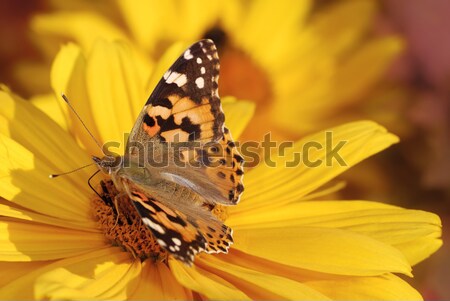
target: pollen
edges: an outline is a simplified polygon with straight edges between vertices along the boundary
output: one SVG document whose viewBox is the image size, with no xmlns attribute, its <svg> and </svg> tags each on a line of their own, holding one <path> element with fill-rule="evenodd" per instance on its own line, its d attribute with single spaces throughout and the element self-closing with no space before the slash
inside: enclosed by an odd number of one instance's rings
<svg viewBox="0 0 450 301">
<path fill-rule="evenodd" d="M 128 197 L 120 195 L 110 179 L 102 182 L 102 189 L 101 198 L 97 195 L 91 200 L 93 217 L 97 222 L 100 229 L 104 234 L 106 239 L 111 245 L 120 247 L 125 251 L 130 253 L 134 258 L 138 258 L 142 260 L 151 259 L 156 262 L 167 262 L 168 253 L 158 243 L 150 230 L 144 223 Z M 113 200 L 117 198 L 116 202 Z"/>
</svg>

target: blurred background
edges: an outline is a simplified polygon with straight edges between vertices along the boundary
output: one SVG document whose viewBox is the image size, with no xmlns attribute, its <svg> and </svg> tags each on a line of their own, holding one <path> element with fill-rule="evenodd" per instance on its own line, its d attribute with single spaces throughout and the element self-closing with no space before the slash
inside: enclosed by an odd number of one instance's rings
<svg viewBox="0 0 450 301">
<path fill-rule="evenodd" d="M 400 137 L 400 143 L 351 169 L 342 177 L 348 184 L 340 193 L 342 198 L 374 200 L 437 213 L 444 222 L 444 243 L 449 238 L 450 204 L 450 35 L 450 2 L 446 0 L 320 1 L 280 1 L 270 10 L 256 2 L 229 1 L 225 4 L 205 1 L 174 2 L 130 1 L 66 1 L 48 0 L 30 1 L 0 1 L 0 81 L 25 99 L 36 100 L 51 92 L 49 75 L 53 58 L 62 44 L 70 41 L 80 44 L 86 52 L 97 37 L 126 40 L 151 61 L 157 61 L 171 44 L 181 41 L 188 44 L 205 37 L 214 39 L 219 48 L 221 59 L 221 94 L 253 101 L 257 104 L 256 116 L 241 140 L 258 139 L 269 130 L 277 140 L 296 139 L 312 132 L 353 120 L 372 119 Z M 446 243 L 433 257 L 414 267 L 413 285 L 429 300 L 450 300 L 450 289 L 447 283 L 450 276 L 450 248 Z"/>
</svg>

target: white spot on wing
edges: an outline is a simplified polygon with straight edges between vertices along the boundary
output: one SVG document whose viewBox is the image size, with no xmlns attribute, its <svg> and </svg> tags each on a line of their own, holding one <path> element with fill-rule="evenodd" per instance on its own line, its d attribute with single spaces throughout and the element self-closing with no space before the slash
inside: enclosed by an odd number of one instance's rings
<svg viewBox="0 0 450 301">
<path fill-rule="evenodd" d="M 148 226 L 152 229 L 156 231 L 161 234 L 165 234 L 165 230 L 159 225 L 153 222 L 148 218 L 142 218 L 143 223 Z"/>
<path fill-rule="evenodd" d="M 212 56 L 208 54 L 207 57 L 209 60 L 212 60 Z"/>
<path fill-rule="evenodd" d="M 163 77 L 166 81 L 169 76 L 171 71 L 169 70 L 167 70 L 164 75 Z"/>
<path fill-rule="evenodd" d="M 192 56 L 191 51 L 192 50 L 188 49 L 184 52 L 184 59 L 189 60 L 193 58 L 193 54 Z"/>
<path fill-rule="evenodd" d="M 173 83 L 177 84 L 179 88 L 180 87 L 187 83 L 187 78 L 185 74 L 181 74 L 176 72 L 171 72 L 167 79 L 166 78 L 166 83 L 170 84 Z"/>
<path fill-rule="evenodd" d="M 175 245 L 180 246 L 181 244 L 181 240 L 175 237 L 173 237 L 172 240 L 173 241 Z"/>
<path fill-rule="evenodd" d="M 202 63 L 202 59 L 199 57 L 197 57 L 196 61 L 199 65 L 200 64 Z"/>
<path fill-rule="evenodd" d="M 183 74 L 174 81 L 178 86 L 179 87 L 180 87 L 186 84 L 187 83 L 187 79 L 186 75 Z"/>
<path fill-rule="evenodd" d="M 163 240 L 159 239 L 157 239 L 158 244 L 163 247 L 166 247 L 167 245 Z"/>
<path fill-rule="evenodd" d="M 205 74 L 206 70 L 205 67 L 201 67 L 200 71 L 201 69 L 201 74 Z"/>
<path fill-rule="evenodd" d="M 199 89 L 205 88 L 204 87 L 204 81 L 203 77 L 198 77 L 195 81 L 196 84 Z"/>
</svg>

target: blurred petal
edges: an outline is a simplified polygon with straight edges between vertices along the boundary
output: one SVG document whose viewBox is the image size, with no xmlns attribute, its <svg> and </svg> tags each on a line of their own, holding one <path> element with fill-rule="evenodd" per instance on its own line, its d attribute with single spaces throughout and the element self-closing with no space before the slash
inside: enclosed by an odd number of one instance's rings
<svg viewBox="0 0 450 301">
<path fill-rule="evenodd" d="M 288 45 L 287 41 L 301 24 L 309 11 L 311 6 L 311 1 L 294 1 L 285 0 L 281 1 L 255 1 L 247 3 L 249 7 L 243 10 L 245 15 L 240 19 L 242 23 L 239 28 L 233 33 L 240 46 L 256 57 L 260 61 L 269 63 L 273 63 L 273 58 L 278 58 Z M 271 37 L 270 43 L 267 43 L 267 37 Z"/>
<path fill-rule="evenodd" d="M 379 39 L 368 42 L 356 52 L 347 60 L 342 63 L 335 77 L 335 83 L 337 88 L 334 90 L 341 106 L 347 105 L 352 102 L 364 99 L 362 96 L 367 94 L 368 89 L 374 86 L 386 72 L 395 57 L 403 50 L 404 46 L 402 41 L 395 37 L 386 37 L 388 38 Z"/>
<path fill-rule="evenodd" d="M 328 54 L 340 55 L 354 48 L 359 41 L 361 37 L 370 29 L 376 12 L 376 2 L 371 0 L 362 0 L 354 1 L 351 0 L 332 3 L 322 11 L 313 16 L 310 26 L 316 35 L 320 35 L 324 48 Z"/>
<path fill-rule="evenodd" d="M 88 50 L 99 37 L 110 41 L 119 40 L 127 40 L 125 33 L 119 28 L 101 15 L 89 12 L 59 12 L 45 15 L 38 15 L 33 18 L 31 24 L 32 29 L 41 36 L 54 36 L 72 39 L 82 46 L 82 48 Z"/>
<path fill-rule="evenodd" d="M 255 104 L 251 102 L 245 101 L 238 101 L 233 97 L 225 97 L 221 99 L 224 112 L 226 117 L 225 124 L 232 134 L 234 139 L 238 138 L 247 126 L 253 116 L 255 109 Z"/>
<path fill-rule="evenodd" d="M 176 9 L 175 9 L 173 1 L 153 1 L 141 0 L 130 2 L 131 1 L 119 0 L 118 4 L 128 27 L 136 41 L 138 43 L 146 50 L 153 51 L 157 44 L 157 40 L 164 31 L 163 27 L 165 22 L 176 19 L 175 16 L 170 17 L 170 13 L 175 14 Z"/>
<path fill-rule="evenodd" d="M 189 45 L 188 43 L 178 42 L 173 44 L 164 52 L 152 71 L 148 82 L 146 86 L 146 90 L 150 93 L 152 92 L 165 73 L 171 66 L 180 55 Z"/>
</svg>

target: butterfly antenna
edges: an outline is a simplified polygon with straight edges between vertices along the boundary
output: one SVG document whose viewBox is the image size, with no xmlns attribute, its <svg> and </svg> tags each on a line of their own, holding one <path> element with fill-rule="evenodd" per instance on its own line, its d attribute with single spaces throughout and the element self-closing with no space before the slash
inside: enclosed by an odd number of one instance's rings
<svg viewBox="0 0 450 301">
<path fill-rule="evenodd" d="M 85 129 L 99 148 L 103 154 L 104 156 L 105 154 L 102 147 L 99 142 L 94 136 L 83 121 L 82 119 L 77 112 L 70 102 L 67 96 L 66 96 L 62 91 L 61 96 L 78 119 L 81 123 Z"/>
<path fill-rule="evenodd" d="M 80 167 L 70 171 L 58 174 L 53 174 L 49 175 L 49 178 L 54 178 L 64 175 L 70 174 L 72 173 L 80 170 L 95 164 L 97 163 L 91 163 L 89 164 L 88 164 L 84 166 Z"/>
</svg>

